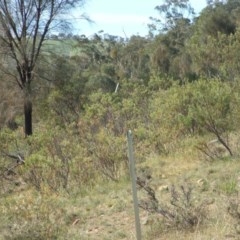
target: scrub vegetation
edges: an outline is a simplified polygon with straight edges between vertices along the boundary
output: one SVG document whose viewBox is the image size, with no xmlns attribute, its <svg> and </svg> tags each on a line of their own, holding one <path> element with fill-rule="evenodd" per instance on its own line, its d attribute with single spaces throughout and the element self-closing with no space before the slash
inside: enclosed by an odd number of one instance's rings
<svg viewBox="0 0 240 240">
<path fill-rule="evenodd" d="M 127 39 L 99 32 L 89 37 L 64 31 L 54 34 L 50 31 L 45 34 L 38 57 L 31 67 L 29 80 L 19 78 L 26 70 L 18 59 L 22 57 L 25 62 L 31 54 L 18 49 L 32 49 L 33 41 L 22 42 L 27 36 L 21 40 L 15 36 L 10 42 L 1 34 L 2 47 L 0 54 L 0 239 L 136 239 L 131 188 L 128 164 L 126 132 L 130 129 L 133 134 L 141 224 L 143 239 L 195 239 L 240 239 L 240 177 L 239 173 L 240 107 L 240 4 L 238 0 L 210 1 L 197 17 L 187 0 L 166 0 L 163 4 L 156 7 L 160 17 L 152 20 L 147 37 L 133 36 Z M 31 104 L 31 125 L 26 118 L 26 95 Z M 17 52 L 14 59 L 11 50 L 11 41 L 16 41 Z M 10 20 L 2 27 L 15 27 Z M 24 88 L 31 85 L 31 91 L 26 93 Z M 34 37 L 41 42 L 41 32 Z M 2 7 L 0 2 L 0 15 L 4 17 Z M 1 21 L 7 18 L 0 17 Z"/>
</svg>

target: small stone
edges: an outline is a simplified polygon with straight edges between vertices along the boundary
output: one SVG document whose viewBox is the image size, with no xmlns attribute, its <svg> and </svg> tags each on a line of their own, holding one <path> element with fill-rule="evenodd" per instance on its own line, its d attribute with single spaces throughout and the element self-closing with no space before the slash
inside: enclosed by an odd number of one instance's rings
<svg viewBox="0 0 240 240">
<path fill-rule="evenodd" d="M 159 187 L 158 190 L 161 191 L 168 191 L 169 189 L 168 185 L 163 185 Z"/>
</svg>

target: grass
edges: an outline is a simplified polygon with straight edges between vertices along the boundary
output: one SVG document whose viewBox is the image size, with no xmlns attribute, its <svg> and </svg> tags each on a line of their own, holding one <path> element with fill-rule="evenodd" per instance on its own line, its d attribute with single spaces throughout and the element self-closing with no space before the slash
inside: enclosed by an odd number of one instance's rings
<svg viewBox="0 0 240 240">
<path fill-rule="evenodd" d="M 54 192 L 45 185 L 40 192 L 29 185 L 15 185 L 13 181 L 10 190 L 0 196 L 0 239 L 94 239 L 99 240 L 106 239 L 124 239 L 128 240 L 135 239 L 135 231 L 134 216 L 130 182 L 129 177 L 123 177 L 117 182 L 99 179 L 95 186 L 90 188 L 82 186 L 79 190 L 77 186 L 67 192 L 63 190 Z M 238 206 L 240 202 L 238 198 L 239 186 L 239 177 L 238 170 L 239 158 L 219 160 L 209 162 L 201 159 L 194 147 L 195 143 L 188 140 L 180 145 L 177 151 L 167 156 L 162 156 L 151 154 L 143 160 L 136 159 L 138 174 L 146 174 L 151 176 L 150 184 L 154 191 L 159 202 L 170 205 L 171 199 L 170 189 L 172 185 L 179 187 L 182 183 L 193 187 L 192 198 L 194 204 L 206 201 L 206 217 L 202 223 L 190 228 L 180 228 L 173 224 L 167 224 L 159 214 L 153 213 L 140 209 L 140 215 L 143 238 L 147 240 L 162 239 L 185 239 L 189 240 L 212 239 L 238 239 L 239 235 L 235 227 L 239 224 Z M 147 196 L 140 190 L 138 194 L 140 201 Z M 229 206 L 233 206 L 233 214 L 229 214 Z M 233 199 L 235 204 L 230 205 Z"/>
</svg>

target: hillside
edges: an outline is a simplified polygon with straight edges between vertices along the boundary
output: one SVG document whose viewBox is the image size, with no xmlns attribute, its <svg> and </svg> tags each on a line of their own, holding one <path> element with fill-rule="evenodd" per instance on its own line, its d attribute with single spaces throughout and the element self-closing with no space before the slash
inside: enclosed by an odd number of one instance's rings
<svg viewBox="0 0 240 240">
<path fill-rule="evenodd" d="M 1 66 L 5 65 L 5 71 L 0 71 L 0 210 L 0 239 L 100 239 L 136 239 L 131 185 L 128 162 L 126 133 L 130 129 L 133 134 L 141 224 L 143 239 L 180 239 L 198 240 L 203 239 L 240 239 L 240 227 L 239 198 L 240 178 L 238 169 L 239 161 L 240 80 L 239 75 L 240 57 L 239 0 L 230 0 L 226 1 L 210 1 L 207 7 L 196 18 L 179 14 L 189 8 L 186 0 L 180 5 L 175 1 L 167 1 L 157 11 L 166 17 L 165 23 L 153 18 L 148 37 L 132 36 L 128 39 L 124 39 L 99 32 L 91 37 L 60 34 L 47 39 L 33 71 L 26 104 L 25 100 L 24 81 L 20 82 L 17 73 L 20 62 L 15 65 L 10 56 L 1 55 Z M 26 132 L 26 116 L 22 111 L 29 107 L 33 125 Z"/>
</svg>

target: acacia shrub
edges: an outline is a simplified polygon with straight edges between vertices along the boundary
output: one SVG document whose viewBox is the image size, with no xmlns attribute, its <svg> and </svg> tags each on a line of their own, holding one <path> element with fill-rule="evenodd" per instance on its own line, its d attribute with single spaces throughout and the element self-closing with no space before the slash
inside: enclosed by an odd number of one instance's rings
<svg viewBox="0 0 240 240">
<path fill-rule="evenodd" d="M 233 108 L 236 107 L 232 105 L 235 101 L 235 95 L 231 93 L 235 92 L 234 91 L 229 84 L 218 80 L 213 79 L 209 81 L 204 81 L 204 80 L 196 82 L 196 100 L 192 108 L 192 111 L 198 124 L 201 128 L 207 132 L 212 134 L 224 147 L 228 151 L 230 155 L 234 155 L 228 141 L 229 137 L 229 133 L 234 130 L 234 121 Z"/>
<path fill-rule="evenodd" d="M 87 187 L 91 185 L 96 178 L 94 169 L 90 163 L 90 161 L 87 157 L 86 151 L 82 147 L 78 138 L 72 133 L 70 125 L 67 133 L 67 131 L 49 123 L 46 126 L 41 125 L 41 127 L 37 128 L 35 134 L 25 139 L 22 139 L 21 149 L 24 153 L 25 159 L 25 163 L 22 167 L 17 169 L 17 172 L 27 184 L 32 185 L 38 190 L 41 191 L 46 187 L 54 191 L 58 191 L 62 189 L 69 191 L 73 191 L 75 186 L 79 187 L 83 186 Z"/>
<path fill-rule="evenodd" d="M 229 83 L 223 82 L 217 79 L 210 79 L 206 80 L 200 80 L 182 85 L 177 85 L 177 84 L 166 90 L 160 90 L 153 95 L 150 106 L 153 135 L 156 140 L 160 138 L 163 146 L 169 146 L 183 138 L 190 135 L 204 135 L 209 134 L 216 138 L 226 149 L 232 156 L 232 151 L 227 141 L 229 133 L 235 129 L 236 117 L 233 113 L 236 109 L 237 94 Z"/>
</svg>

